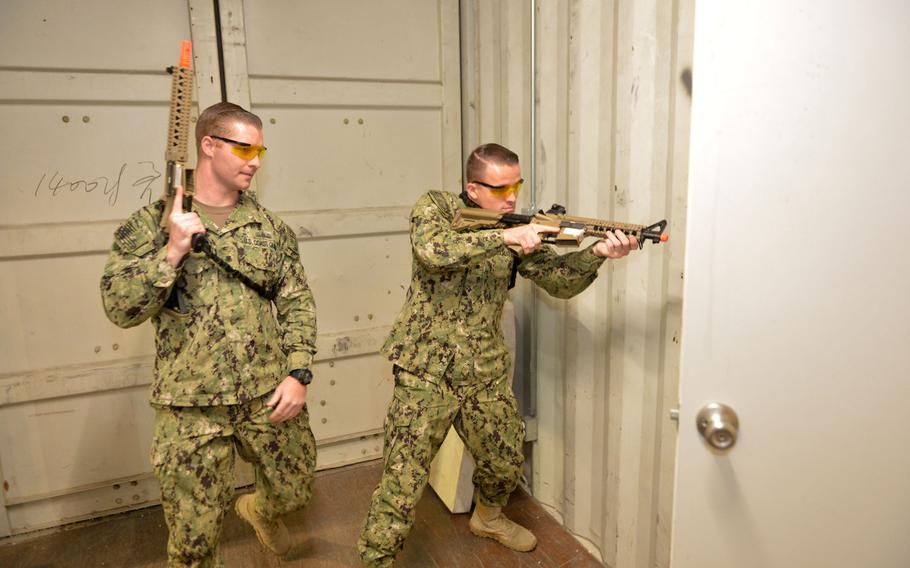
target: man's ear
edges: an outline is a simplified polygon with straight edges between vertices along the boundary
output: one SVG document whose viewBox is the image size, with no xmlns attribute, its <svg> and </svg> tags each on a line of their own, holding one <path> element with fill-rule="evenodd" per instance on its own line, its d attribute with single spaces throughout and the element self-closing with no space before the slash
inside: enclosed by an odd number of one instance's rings
<svg viewBox="0 0 910 568">
<path fill-rule="evenodd" d="M 212 137 L 208 136 L 204 136 L 200 143 L 200 151 L 209 158 L 213 158 L 215 147 L 215 141 Z"/>
<path fill-rule="evenodd" d="M 476 184 L 472 183 L 468 183 L 466 186 L 466 190 L 468 195 L 472 201 L 477 201 L 478 195 Z"/>
</svg>

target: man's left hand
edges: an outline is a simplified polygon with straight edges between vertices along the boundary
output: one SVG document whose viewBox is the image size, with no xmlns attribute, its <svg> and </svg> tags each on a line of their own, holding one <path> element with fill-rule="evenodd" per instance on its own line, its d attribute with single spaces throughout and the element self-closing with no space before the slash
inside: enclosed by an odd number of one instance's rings
<svg viewBox="0 0 910 568">
<path fill-rule="evenodd" d="M 284 422 L 297 416 L 300 412 L 306 400 L 307 387 L 301 384 L 294 377 L 288 376 L 279 384 L 273 395 L 265 405 L 271 408 L 275 408 L 269 416 L 269 421 L 275 423 Z"/>
<path fill-rule="evenodd" d="M 635 236 L 628 236 L 620 230 L 616 230 L 612 233 L 608 233 L 606 238 L 599 241 L 594 245 L 593 250 L 595 255 L 602 258 L 617 259 L 627 256 L 631 250 L 636 250 L 638 247 L 638 242 Z"/>
</svg>

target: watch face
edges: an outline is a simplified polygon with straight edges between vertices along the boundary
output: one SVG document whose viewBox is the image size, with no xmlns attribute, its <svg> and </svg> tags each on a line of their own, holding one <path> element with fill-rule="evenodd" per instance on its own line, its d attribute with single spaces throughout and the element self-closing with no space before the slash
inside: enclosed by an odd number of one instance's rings
<svg viewBox="0 0 910 568">
<path fill-rule="evenodd" d="M 302 385 L 307 385 L 311 382 L 313 377 L 312 372 L 308 369 L 296 369 L 290 372 L 290 376 L 298 380 Z"/>
</svg>

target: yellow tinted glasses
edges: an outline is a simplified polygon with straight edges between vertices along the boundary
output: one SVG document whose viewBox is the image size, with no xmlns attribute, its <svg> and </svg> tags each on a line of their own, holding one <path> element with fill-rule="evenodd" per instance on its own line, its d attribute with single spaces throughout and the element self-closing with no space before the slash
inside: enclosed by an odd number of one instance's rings
<svg viewBox="0 0 910 568">
<path fill-rule="evenodd" d="M 230 144 L 232 153 L 245 160 L 251 160 L 258 155 L 259 158 L 262 159 L 267 149 L 266 147 L 237 141 L 217 135 L 210 135 L 212 138 L 217 139 Z"/>
<path fill-rule="evenodd" d="M 495 186 L 479 181 L 472 181 L 471 183 L 477 184 L 485 187 L 496 197 L 501 198 L 505 198 L 513 194 L 518 194 L 522 187 L 524 180 L 521 179 L 513 184 Z"/>
</svg>

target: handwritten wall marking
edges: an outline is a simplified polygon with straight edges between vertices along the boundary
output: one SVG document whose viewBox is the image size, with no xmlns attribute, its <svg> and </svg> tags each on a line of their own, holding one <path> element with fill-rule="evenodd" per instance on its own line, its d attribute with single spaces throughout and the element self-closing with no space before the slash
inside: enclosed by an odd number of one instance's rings
<svg viewBox="0 0 910 568">
<path fill-rule="evenodd" d="M 34 197 L 39 198 L 43 195 L 54 197 L 61 195 L 74 193 L 89 194 L 97 192 L 105 197 L 109 206 L 114 208 L 120 196 L 121 188 L 133 190 L 133 194 L 137 195 L 139 202 L 152 203 L 152 184 L 163 175 L 157 169 L 153 161 L 140 161 L 133 163 L 123 163 L 114 177 L 100 176 L 89 179 L 69 179 L 63 175 L 58 170 L 49 176 L 46 171 L 35 186 Z"/>
</svg>

